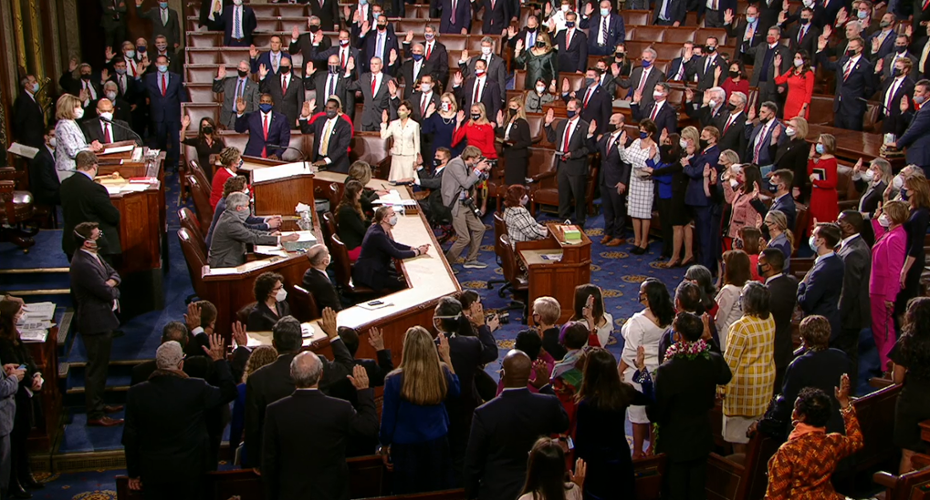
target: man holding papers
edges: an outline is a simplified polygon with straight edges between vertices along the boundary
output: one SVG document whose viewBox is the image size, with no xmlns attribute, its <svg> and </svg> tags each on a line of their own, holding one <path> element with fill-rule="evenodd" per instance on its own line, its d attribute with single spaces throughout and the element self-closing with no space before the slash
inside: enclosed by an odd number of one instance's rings
<svg viewBox="0 0 930 500">
<path fill-rule="evenodd" d="M 240 192 L 232 192 L 226 199 L 226 210 L 221 216 L 213 234 L 213 238 L 209 253 L 209 265 L 214 268 L 236 267 L 245 263 L 246 244 L 259 245 L 277 245 L 282 242 L 296 241 L 300 238 L 297 233 L 284 236 L 269 232 L 250 229 L 245 223 L 250 214 L 248 196 Z"/>
</svg>

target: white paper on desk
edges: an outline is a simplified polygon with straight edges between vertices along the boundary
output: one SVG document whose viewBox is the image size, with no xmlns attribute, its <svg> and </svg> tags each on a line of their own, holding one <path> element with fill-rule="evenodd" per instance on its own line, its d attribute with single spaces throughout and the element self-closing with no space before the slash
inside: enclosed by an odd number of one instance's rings
<svg viewBox="0 0 930 500">
<path fill-rule="evenodd" d="M 139 183 L 128 183 L 125 185 L 121 186 L 121 192 L 138 192 L 145 191 L 149 186 L 149 184 Z"/>
<path fill-rule="evenodd" d="M 284 164 L 266 168 L 253 170 L 252 177 L 253 183 L 281 179 L 297 175 L 308 173 L 312 173 L 308 163 L 302 162 L 296 162 L 294 163 Z"/>
<path fill-rule="evenodd" d="M 288 255 L 287 251 L 280 246 L 255 245 L 254 249 L 254 253 L 272 256 L 287 257 Z"/>
<path fill-rule="evenodd" d="M 382 199 L 378 199 L 378 200 L 371 201 L 373 205 L 379 204 L 383 205 L 398 206 L 417 206 L 417 201 L 412 199 L 394 200 L 386 201 Z"/>
<path fill-rule="evenodd" d="M 560 262 L 563 254 L 557 253 L 554 254 L 541 254 L 540 257 L 543 260 L 555 262 Z"/>
<path fill-rule="evenodd" d="M 626 109 L 630 109 L 631 101 L 629 101 L 622 99 L 618 99 L 613 101 L 612 106 L 616 108 Z"/>
<path fill-rule="evenodd" d="M 20 330 L 20 336 L 23 341 L 32 342 L 45 342 L 47 338 L 48 334 L 48 330 Z"/>
<path fill-rule="evenodd" d="M 33 159 L 39 150 L 36 148 L 15 142 L 8 147 L 9 152 L 28 159 Z"/>
<path fill-rule="evenodd" d="M 293 234 L 297 234 L 299 237 L 298 242 L 311 241 L 316 241 L 315 237 L 311 231 L 298 231 L 294 232 L 281 232 L 281 236 L 287 236 Z M 286 253 L 284 256 L 287 257 Z"/>
<path fill-rule="evenodd" d="M 23 330 L 43 330 L 48 329 L 54 326 L 50 321 L 44 320 L 46 321 L 31 321 L 21 322 L 21 324 L 17 325 L 18 329 Z"/>
<path fill-rule="evenodd" d="M 315 330 L 311 323 L 303 323 L 301 326 L 302 338 L 310 338 L 314 336 Z"/>
<path fill-rule="evenodd" d="M 209 274 L 214 275 L 230 275 L 235 274 L 239 271 L 234 267 L 229 268 L 209 268 Z"/>
<path fill-rule="evenodd" d="M 114 147 L 106 148 L 101 152 L 97 154 L 101 155 L 105 155 L 112 154 L 129 152 L 133 150 L 135 146 L 133 145 L 126 145 L 124 146 L 120 146 Z"/>
<path fill-rule="evenodd" d="M 43 302 L 39 303 L 30 303 L 25 305 L 24 318 L 35 320 L 51 320 L 54 316 L 56 308 L 56 304 L 52 302 Z"/>
</svg>

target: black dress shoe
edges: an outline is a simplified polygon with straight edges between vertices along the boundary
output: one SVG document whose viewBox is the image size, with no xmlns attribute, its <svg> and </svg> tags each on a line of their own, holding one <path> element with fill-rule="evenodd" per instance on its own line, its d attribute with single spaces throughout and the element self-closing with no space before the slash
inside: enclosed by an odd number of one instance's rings
<svg viewBox="0 0 930 500">
<path fill-rule="evenodd" d="M 20 484 L 27 489 L 33 489 L 31 490 L 39 489 L 43 489 L 45 484 L 36 480 L 33 474 L 30 473 L 20 480 Z"/>
</svg>

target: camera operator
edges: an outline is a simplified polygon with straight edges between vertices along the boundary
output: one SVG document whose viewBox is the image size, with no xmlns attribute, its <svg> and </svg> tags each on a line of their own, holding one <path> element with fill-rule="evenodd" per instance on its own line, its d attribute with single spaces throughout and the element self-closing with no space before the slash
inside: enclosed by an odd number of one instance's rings
<svg viewBox="0 0 930 500">
<path fill-rule="evenodd" d="M 448 251 L 446 257 L 450 265 L 455 264 L 464 247 L 470 246 L 464 267 L 471 269 L 482 269 L 488 266 L 477 260 L 480 245 L 485 231 L 485 227 L 478 214 L 473 195 L 474 186 L 486 178 L 490 166 L 477 147 L 467 146 L 460 157 L 451 160 L 443 171 L 441 187 L 442 203 L 451 211 L 453 228 L 456 234 L 456 240 Z"/>
</svg>

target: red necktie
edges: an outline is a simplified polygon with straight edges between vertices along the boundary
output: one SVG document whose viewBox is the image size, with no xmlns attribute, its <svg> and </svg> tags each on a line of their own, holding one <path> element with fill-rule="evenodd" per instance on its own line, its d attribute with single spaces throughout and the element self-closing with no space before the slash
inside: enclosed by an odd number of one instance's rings
<svg viewBox="0 0 930 500">
<path fill-rule="evenodd" d="M 480 102 L 479 99 L 480 80 L 476 80 L 474 89 L 472 105 L 473 104 Z"/>
<path fill-rule="evenodd" d="M 565 50 L 569 50 L 567 49 L 571 46 L 570 45 L 572 30 L 568 30 L 566 34 Z"/>
<path fill-rule="evenodd" d="M 924 0 L 922 8 L 923 10 L 927 10 L 930 5 L 930 0 Z"/>
<path fill-rule="evenodd" d="M 651 119 L 654 123 L 659 108 L 659 104 L 657 101 L 654 105 L 652 112 L 650 116 L 650 121 Z"/>
<path fill-rule="evenodd" d="M 109 124 L 104 124 L 104 129 L 105 133 L 104 140 L 106 144 L 112 143 L 112 140 L 110 132 Z"/>
<path fill-rule="evenodd" d="M 421 100 L 420 114 L 421 116 L 425 116 L 426 112 L 427 101 L 427 97 L 425 93 Z"/>
<path fill-rule="evenodd" d="M 433 44 L 427 44 L 426 56 L 425 56 L 427 61 L 430 60 L 431 50 L 431 45 Z"/>
<path fill-rule="evenodd" d="M 854 65 L 851 60 L 849 60 L 846 65 L 843 76 L 844 81 L 847 79 L 852 70 L 854 66 Z"/>
<path fill-rule="evenodd" d="M 730 127 L 734 120 L 734 116 L 732 115 L 730 115 L 726 124 L 722 135 L 725 135 Z"/>
<path fill-rule="evenodd" d="M 590 87 L 587 91 L 584 102 L 584 108 L 586 109 L 588 105 L 588 103 L 593 93 L 593 89 Z"/>
<path fill-rule="evenodd" d="M 287 78 L 286 76 L 282 76 L 282 96 L 287 94 Z"/>
<path fill-rule="evenodd" d="M 374 97 L 375 93 L 376 86 L 377 80 L 375 75 L 372 75 L 371 78 L 372 78 L 371 85 L 371 89 L 372 97 Z"/>
<path fill-rule="evenodd" d="M 263 127 L 264 139 L 267 143 L 269 126 L 268 121 L 268 115 L 263 116 Z M 265 146 L 263 146 L 262 155 L 263 158 L 267 158 L 267 151 Z"/>
<path fill-rule="evenodd" d="M 345 50 L 346 49 L 341 49 L 340 52 L 340 64 L 343 69 L 344 69 L 346 65 Z"/>
<path fill-rule="evenodd" d="M 166 81 L 166 77 L 164 76 L 162 76 L 162 87 L 161 92 L 163 97 L 166 96 L 166 85 L 167 87 Z"/>
<path fill-rule="evenodd" d="M 569 151 L 569 136 L 572 124 L 570 119 L 566 124 L 562 150 L 564 153 Z"/>
</svg>

